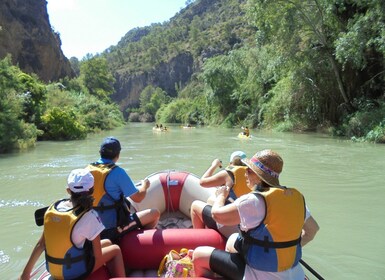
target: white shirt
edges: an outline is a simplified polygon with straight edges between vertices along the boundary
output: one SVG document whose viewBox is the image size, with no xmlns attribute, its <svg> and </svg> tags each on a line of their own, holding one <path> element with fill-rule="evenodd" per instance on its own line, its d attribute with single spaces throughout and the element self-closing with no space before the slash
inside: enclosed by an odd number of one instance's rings
<svg viewBox="0 0 385 280">
<path fill-rule="evenodd" d="M 262 221 L 265 216 L 265 203 L 264 199 L 252 193 L 250 193 L 242 196 L 235 200 L 234 204 L 235 204 L 238 210 L 240 217 L 240 229 L 243 231 L 247 231 L 259 225 Z M 280 272 L 270 272 L 258 270 L 255 269 L 246 264 L 245 273 L 243 279 L 246 280 L 304 280 L 305 276 L 304 272 L 300 264 L 299 264 L 294 267 L 284 271 Z M 310 211 L 306 205 L 306 214 L 305 221 L 310 215 Z"/>
<path fill-rule="evenodd" d="M 87 239 L 91 241 L 97 237 L 105 228 L 100 219 L 96 211 L 92 209 L 85 213 L 76 224 L 72 232 L 72 240 L 78 248 L 83 248 L 84 244 Z M 67 211 L 73 207 L 67 203 L 69 201 L 63 201 L 57 205 L 58 211 Z"/>
</svg>

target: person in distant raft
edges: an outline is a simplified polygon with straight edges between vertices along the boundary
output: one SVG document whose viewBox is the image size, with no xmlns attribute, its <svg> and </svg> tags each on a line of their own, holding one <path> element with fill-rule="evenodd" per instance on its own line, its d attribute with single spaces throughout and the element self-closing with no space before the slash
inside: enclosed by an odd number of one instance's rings
<svg viewBox="0 0 385 280">
<path fill-rule="evenodd" d="M 311 215 L 305 203 L 304 197 L 297 189 L 281 186 L 279 178 L 283 165 L 283 160 L 276 152 L 269 150 L 258 151 L 251 159 L 242 160 L 247 166 L 247 177 L 248 185 L 252 192 L 238 198 L 231 204 L 224 204 L 230 190 L 227 186 L 219 187 L 212 209 L 212 216 L 216 222 L 226 225 L 239 225 L 240 233 L 235 233 L 228 239 L 225 251 L 206 246 L 198 247 L 194 250 L 193 259 L 196 277 L 210 277 L 213 271 L 227 279 L 242 279 L 246 280 L 259 279 L 279 279 L 288 280 L 305 278 L 304 272 L 299 262 L 302 256 L 302 247 L 314 238 L 320 227 Z"/>
<path fill-rule="evenodd" d="M 74 169 L 68 177 L 68 184 L 67 191 L 70 195 L 70 199 L 64 199 L 57 201 L 51 205 L 45 213 L 44 218 L 44 230 L 29 259 L 19 279 L 21 280 L 30 279 L 30 275 L 33 268 L 43 251 L 45 250 L 46 266 L 48 271 L 54 279 L 83 279 L 96 270 L 106 264 L 112 277 L 125 277 L 125 271 L 122 254 L 119 246 L 113 244 L 108 240 L 100 240 L 100 233 L 104 228 L 98 216 L 97 212 L 92 209 L 94 179 L 91 173 L 86 169 Z"/>
<path fill-rule="evenodd" d="M 115 164 L 119 159 L 121 148 L 120 142 L 115 137 L 106 137 L 102 143 L 99 151 L 101 158 L 96 162 L 92 163 L 87 167 L 95 177 L 94 208 L 99 214 L 106 229 L 101 234 L 102 238 L 110 239 L 114 243 L 118 243 L 121 237 L 129 231 L 140 228 L 143 229 L 155 228 L 160 217 L 160 213 L 158 209 L 148 209 L 133 213 L 129 213 L 129 202 L 127 196 L 135 202 L 139 202 L 143 200 L 150 185 L 149 179 L 145 179 L 139 189 L 135 185 L 124 169 Z"/>
<path fill-rule="evenodd" d="M 225 169 L 213 174 L 218 167 L 222 167 L 222 163 L 219 159 L 215 159 L 207 170 L 200 179 L 200 185 L 205 188 L 224 186 L 229 186 L 230 190 L 229 194 L 227 198 L 227 203 L 230 203 L 242 195 L 251 192 L 250 188 L 248 188 L 246 180 L 246 174 L 247 166 L 241 160 L 246 158 L 246 154 L 241 151 L 236 151 L 231 154 L 229 164 Z M 228 237 L 239 229 L 237 225 L 231 226 L 224 226 L 216 223 L 211 214 L 211 210 L 213 202 L 213 198 L 211 196 L 206 203 L 199 200 L 194 201 L 191 206 L 191 210 L 190 210 L 193 228 L 204 228 L 206 227 L 218 230 L 223 236 Z"/>
<path fill-rule="evenodd" d="M 245 127 L 241 126 L 243 127 L 241 127 L 243 131 L 242 134 L 248 137 L 250 136 L 250 131 L 248 127 L 247 126 Z"/>
</svg>

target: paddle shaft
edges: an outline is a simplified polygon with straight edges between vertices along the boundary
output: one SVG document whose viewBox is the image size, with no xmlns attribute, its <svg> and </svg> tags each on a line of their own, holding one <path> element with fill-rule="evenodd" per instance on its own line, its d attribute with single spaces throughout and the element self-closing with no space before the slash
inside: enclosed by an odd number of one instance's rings
<svg viewBox="0 0 385 280">
<path fill-rule="evenodd" d="M 316 279 L 322 280 L 326 280 L 311 267 L 304 261 L 301 258 L 299 262 L 307 269 L 315 276 L 318 278 Z"/>
</svg>

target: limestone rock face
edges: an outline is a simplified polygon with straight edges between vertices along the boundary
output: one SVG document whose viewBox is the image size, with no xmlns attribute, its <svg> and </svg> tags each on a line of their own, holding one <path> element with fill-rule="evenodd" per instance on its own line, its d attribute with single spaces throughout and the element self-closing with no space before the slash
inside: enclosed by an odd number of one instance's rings
<svg viewBox="0 0 385 280">
<path fill-rule="evenodd" d="M 161 88 L 167 92 L 172 97 L 176 97 L 177 95 L 176 85 L 182 87 L 186 85 L 194 71 L 194 61 L 192 55 L 186 52 L 176 56 L 166 63 L 161 63 L 151 71 L 147 72 L 134 73 L 134 74 L 123 71 L 117 71 L 115 74 L 115 92 L 111 97 L 115 102 L 119 104 L 121 111 L 125 112 L 126 108 L 139 106 L 139 99 L 141 91 L 147 86 L 150 85 Z"/>
<path fill-rule="evenodd" d="M 46 0 L 0 0 L 0 59 L 3 59 L 7 54 L 11 54 L 13 63 L 18 65 L 25 73 L 34 73 L 42 80 L 46 82 L 50 81 L 54 81 L 66 76 L 73 77 L 74 73 L 68 60 L 64 55 L 61 49 L 61 41 L 58 33 L 55 33 L 51 28 L 47 11 L 47 5 Z"/>
</svg>

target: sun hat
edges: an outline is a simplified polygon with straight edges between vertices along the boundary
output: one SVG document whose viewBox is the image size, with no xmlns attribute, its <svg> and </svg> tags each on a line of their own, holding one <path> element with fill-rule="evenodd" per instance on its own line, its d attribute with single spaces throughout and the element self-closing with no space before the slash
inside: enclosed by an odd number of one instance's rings
<svg viewBox="0 0 385 280">
<path fill-rule="evenodd" d="M 281 157 L 275 152 L 271 150 L 263 150 L 258 152 L 250 159 L 244 159 L 241 161 L 245 164 L 265 182 L 271 186 L 276 187 L 280 187 L 279 176 L 282 171 L 283 165 L 283 161 Z"/>
<path fill-rule="evenodd" d="M 90 171 L 87 169 L 75 169 L 73 170 L 72 170 L 68 177 L 67 182 L 68 186 L 72 192 L 76 193 L 85 192 L 89 191 L 94 185 L 94 178 Z"/>
<path fill-rule="evenodd" d="M 233 162 L 235 157 L 239 157 L 241 160 L 246 159 L 246 154 L 242 151 L 235 151 L 231 154 L 230 159 L 229 163 L 230 162 L 231 163 Z"/>
<path fill-rule="evenodd" d="M 100 147 L 100 153 L 102 156 L 109 157 L 114 157 L 119 154 L 119 153 L 121 150 L 121 146 L 119 141 L 114 137 L 108 137 L 104 139 Z"/>
</svg>

